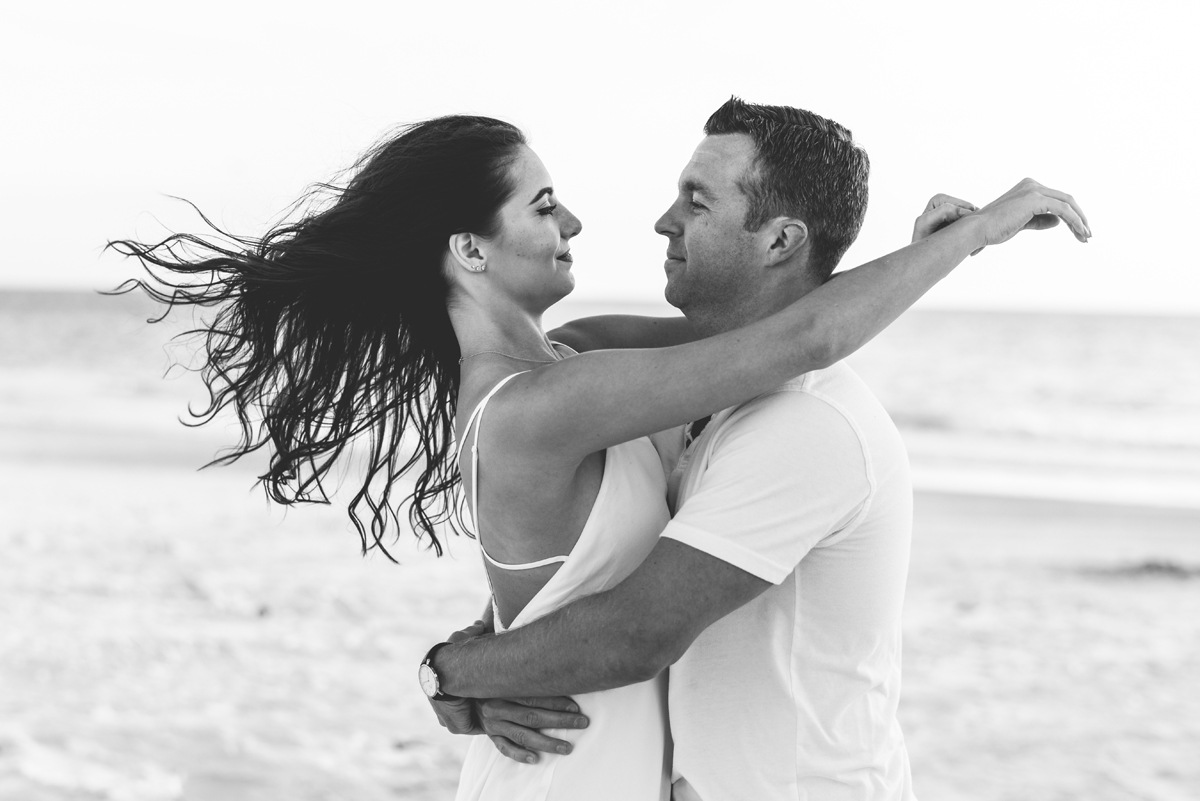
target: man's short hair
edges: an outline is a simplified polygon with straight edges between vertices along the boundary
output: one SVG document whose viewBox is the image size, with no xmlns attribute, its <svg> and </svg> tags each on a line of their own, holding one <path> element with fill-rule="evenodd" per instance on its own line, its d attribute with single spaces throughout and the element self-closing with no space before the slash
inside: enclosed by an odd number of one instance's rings
<svg viewBox="0 0 1200 801">
<path fill-rule="evenodd" d="M 866 151 L 854 142 L 850 130 L 837 123 L 801 108 L 750 104 L 734 96 L 711 115 L 704 127 L 705 135 L 744 134 L 751 136 L 756 148 L 754 168 L 738 182 L 750 203 L 744 226 L 747 231 L 758 231 L 767 221 L 780 216 L 796 217 L 807 223 L 811 244 L 809 270 L 822 280 L 827 279 L 857 236 L 865 215 L 868 199 L 869 160 Z"/>
</svg>

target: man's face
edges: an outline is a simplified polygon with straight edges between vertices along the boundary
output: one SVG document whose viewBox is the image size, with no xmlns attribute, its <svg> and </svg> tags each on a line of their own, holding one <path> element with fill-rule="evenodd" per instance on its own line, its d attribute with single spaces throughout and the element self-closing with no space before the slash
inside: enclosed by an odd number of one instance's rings
<svg viewBox="0 0 1200 801">
<path fill-rule="evenodd" d="M 728 303 L 745 292 L 744 286 L 759 255 L 757 238 L 743 227 L 748 208 L 748 200 L 737 183 L 752 167 L 755 155 L 753 140 L 745 134 L 706 136 L 699 144 L 679 178 L 677 198 L 655 225 L 656 232 L 668 238 L 665 297 L 668 302 L 685 312 L 701 313 L 715 304 Z"/>
</svg>

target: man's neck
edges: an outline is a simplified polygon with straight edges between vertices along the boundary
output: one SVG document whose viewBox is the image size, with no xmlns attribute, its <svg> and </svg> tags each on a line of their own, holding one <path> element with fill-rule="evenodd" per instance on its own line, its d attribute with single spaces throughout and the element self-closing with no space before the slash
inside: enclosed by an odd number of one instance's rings
<svg viewBox="0 0 1200 801">
<path fill-rule="evenodd" d="M 820 283 L 812 281 L 790 283 L 783 286 L 773 286 L 752 296 L 737 299 L 731 303 L 710 306 L 682 309 L 686 317 L 701 336 L 708 337 L 734 330 L 754 323 L 782 310 L 819 287 Z"/>
</svg>

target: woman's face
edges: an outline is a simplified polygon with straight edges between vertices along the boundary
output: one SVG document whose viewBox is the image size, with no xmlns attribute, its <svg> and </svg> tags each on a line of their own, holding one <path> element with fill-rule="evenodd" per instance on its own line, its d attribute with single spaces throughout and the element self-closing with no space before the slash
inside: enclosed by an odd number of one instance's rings
<svg viewBox="0 0 1200 801">
<path fill-rule="evenodd" d="M 486 267 L 492 284 L 511 296 L 524 308 L 545 309 L 572 291 L 575 279 L 571 273 L 572 258 L 569 252 L 569 240 L 581 231 L 581 223 L 556 197 L 548 171 L 535 153 L 523 146 L 509 169 L 516 190 L 498 212 L 499 232 L 485 245 Z"/>
</svg>

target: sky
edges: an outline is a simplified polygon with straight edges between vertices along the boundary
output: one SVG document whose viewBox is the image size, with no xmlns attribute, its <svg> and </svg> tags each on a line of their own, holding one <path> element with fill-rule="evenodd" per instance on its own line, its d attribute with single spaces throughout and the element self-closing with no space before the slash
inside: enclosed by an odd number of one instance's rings
<svg viewBox="0 0 1200 801">
<path fill-rule="evenodd" d="M 1200 25 L 1200 3 L 1087 3 L 588 3 L 227 2 L 6 4 L 0 14 L 0 109 L 0 164 L 7 187 L 0 199 L 6 254 L 0 261 L 0 287 L 107 288 L 134 273 L 134 264 L 102 249 L 107 239 L 204 230 L 181 196 L 236 233 L 259 234 L 311 183 L 331 178 L 397 124 L 449 113 L 480 113 L 517 123 L 550 170 L 558 195 L 583 221 L 584 233 L 572 243 L 579 300 L 661 300 L 665 239 L 652 232 L 709 114 L 734 93 L 747 101 L 801 106 L 847 125 L 871 157 L 870 204 L 864 228 L 842 266 L 859 264 L 909 243 L 913 219 L 933 194 L 944 191 L 983 205 L 1026 176 L 1075 195 L 1087 213 L 1095 237 L 1082 246 L 1064 229 L 1027 233 L 969 260 L 921 301 L 927 307 L 1200 314 L 1200 266 L 1189 234 L 1200 176 L 1199 56 L 1192 40 Z"/>
</svg>

